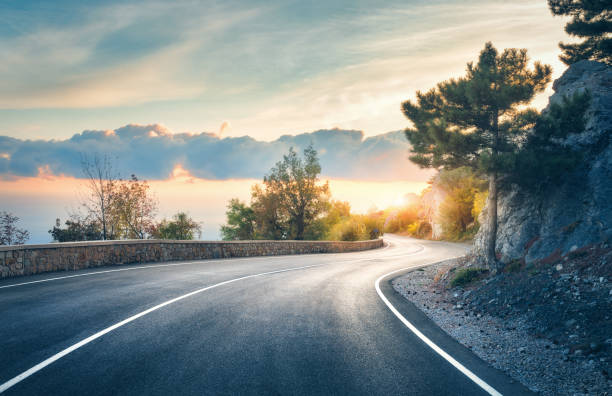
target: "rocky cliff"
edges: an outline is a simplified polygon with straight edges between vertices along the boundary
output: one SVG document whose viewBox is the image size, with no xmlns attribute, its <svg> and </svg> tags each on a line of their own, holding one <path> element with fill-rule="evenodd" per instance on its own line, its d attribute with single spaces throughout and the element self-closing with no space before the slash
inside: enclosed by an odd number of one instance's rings
<svg viewBox="0 0 612 396">
<path fill-rule="evenodd" d="M 549 100 L 549 104 L 562 100 L 563 96 L 587 90 L 591 93 L 591 103 L 586 115 L 587 123 L 584 131 L 569 135 L 564 142 L 583 152 L 585 160 L 570 174 L 566 174 L 561 184 L 557 185 L 538 195 L 530 194 L 515 187 L 510 191 L 500 196 L 498 204 L 498 220 L 497 243 L 498 254 L 503 262 L 522 258 L 528 263 L 543 260 L 555 261 L 572 251 L 585 249 L 591 245 L 612 240 L 612 68 L 601 63 L 590 61 L 581 61 L 571 66 L 553 85 L 554 93 Z M 487 227 L 483 226 L 476 237 L 474 250 L 477 254 L 484 252 Z M 480 224 L 486 224 L 485 219 L 481 219 Z"/>
</svg>

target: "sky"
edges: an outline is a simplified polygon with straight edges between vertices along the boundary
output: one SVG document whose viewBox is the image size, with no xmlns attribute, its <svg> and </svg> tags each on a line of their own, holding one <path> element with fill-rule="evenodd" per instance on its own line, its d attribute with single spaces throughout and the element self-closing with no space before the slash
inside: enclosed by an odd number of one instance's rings
<svg viewBox="0 0 612 396">
<path fill-rule="evenodd" d="M 204 219 L 207 237 L 215 240 L 225 200 L 233 195 L 248 198 L 249 189 L 291 145 L 300 149 L 312 142 L 320 153 L 324 177 L 337 181 L 337 191 L 362 211 L 372 203 L 392 201 L 424 184 L 432 172 L 420 170 L 407 161 L 408 146 L 400 131 L 409 125 L 400 111 L 401 102 L 447 78 L 460 76 L 488 40 L 499 49 L 510 47 L 527 48 L 531 58 L 552 65 L 554 79 L 566 69 L 558 59 L 558 41 L 570 41 L 563 31 L 564 19 L 552 17 L 544 1 L 358 1 L 120 1 L 0 1 L 0 210 L 6 207 L 22 217 L 27 226 L 42 230 L 66 213 L 65 206 L 74 204 L 78 184 L 80 157 L 97 152 L 112 156 L 123 174 L 135 173 L 153 182 L 160 201 L 160 213 L 185 204 L 190 211 L 215 220 Z M 192 185 L 180 197 L 167 192 L 176 188 L 177 174 L 188 174 L 181 183 Z M 535 99 L 534 106 L 544 108 L 551 89 Z M 49 236 L 38 230 L 32 240 L 41 243 Z M 210 189 L 228 191 L 222 196 L 205 193 Z M 215 208 L 215 215 L 201 209 L 202 204 Z M 44 192 L 30 188 L 37 183 L 46 185 Z"/>
</svg>

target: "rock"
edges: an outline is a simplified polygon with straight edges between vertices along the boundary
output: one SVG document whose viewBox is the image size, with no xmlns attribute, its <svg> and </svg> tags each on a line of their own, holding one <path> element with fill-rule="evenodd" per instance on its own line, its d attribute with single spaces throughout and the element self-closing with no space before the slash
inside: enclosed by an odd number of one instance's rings
<svg viewBox="0 0 612 396">
<path fill-rule="evenodd" d="M 612 68 L 602 63 L 591 61 L 580 61 L 569 67 L 553 86 L 555 94 L 550 97 L 549 103 L 559 103 L 565 96 L 588 90 L 591 96 L 591 102 L 586 114 L 586 126 L 583 132 L 569 135 L 563 143 L 582 151 L 584 159 L 578 167 L 565 175 L 562 183 L 546 190 L 544 194 L 538 195 L 515 188 L 500 195 L 498 205 L 497 247 L 503 262 L 524 258 L 527 264 L 542 260 L 554 263 L 563 260 L 569 252 L 579 252 L 580 248 L 612 239 L 612 184 L 609 179 L 612 171 Z M 481 256 L 486 248 L 487 223 L 485 209 L 478 220 L 482 225 L 475 239 L 474 253 Z"/>
</svg>

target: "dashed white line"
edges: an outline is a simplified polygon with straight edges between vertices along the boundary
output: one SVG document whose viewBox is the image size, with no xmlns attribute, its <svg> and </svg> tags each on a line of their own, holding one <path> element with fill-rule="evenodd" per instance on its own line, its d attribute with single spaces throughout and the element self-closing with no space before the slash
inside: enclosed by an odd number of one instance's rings
<svg viewBox="0 0 612 396">
<path fill-rule="evenodd" d="M 408 267 L 402 269 L 396 270 L 383 275 L 375 281 L 375 288 L 379 296 L 386 305 L 399 320 L 419 338 L 432 349 L 481 388 L 489 394 L 495 396 L 501 396 L 503 395 L 464 366 L 446 352 L 427 337 L 421 332 L 396 309 L 389 301 L 382 292 L 380 288 L 380 281 L 385 278 L 395 273 L 419 267 Z"/>
</svg>

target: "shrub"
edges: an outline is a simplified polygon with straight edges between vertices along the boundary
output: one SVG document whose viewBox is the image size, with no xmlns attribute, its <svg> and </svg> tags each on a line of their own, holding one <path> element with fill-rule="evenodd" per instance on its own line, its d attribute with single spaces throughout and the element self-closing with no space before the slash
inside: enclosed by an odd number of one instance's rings
<svg viewBox="0 0 612 396">
<path fill-rule="evenodd" d="M 515 273 L 520 271 L 522 266 L 522 264 L 521 260 L 515 259 L 506 264 L 504 268 L 504 272 L 509 273 Z"/>
<path fill-rule="evenodd" d="M 471 283 L 480 277 L 486 270 L 481 268 L 463 268 L 458 270 L 453 278 L 450 283 L 451 287 L 465 286 Z"/>
</svg>

